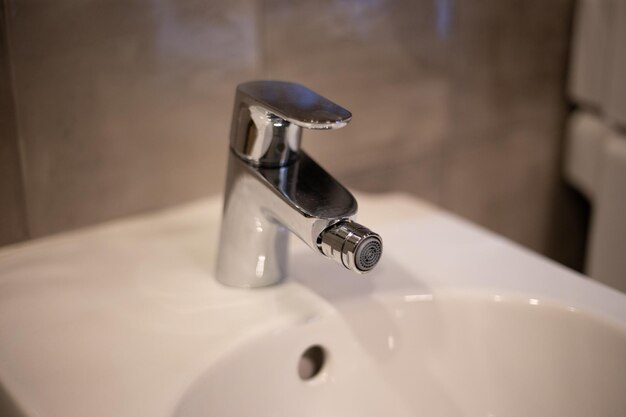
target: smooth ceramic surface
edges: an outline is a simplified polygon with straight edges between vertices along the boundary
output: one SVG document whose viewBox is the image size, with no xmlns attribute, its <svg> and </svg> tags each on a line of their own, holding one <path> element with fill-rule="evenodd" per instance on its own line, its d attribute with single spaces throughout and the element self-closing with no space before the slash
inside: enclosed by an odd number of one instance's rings
<svg viewBox="0 0 626 417">
<path fill-rule="evenodd" d="M 582 277 L 439 210 L 402 196 L 359 197 L 362 221 L 378 229 L 385 242 L 385 255 L 378 268 L 366 277 L 352 275 L 294 241 L 291 278 L 281 285 L 251 291 L 221 287 L 212 276 L 219 223 L 220 200 L 205 201 L 163 213 L 127 220 L 9 248 L 0 253 L 0 415 L 5 416 L 276 416 L 381 416 L 431 415 L 436 416 L 563 416 L 624 416 L 626 401 L 621 394 L 626 383 L 626 296 Z M 311 344 L 323 345 L 329 355 L 327 364 L 313 381 L 299 381 L 296 370 L 299 354 Z"/>
<path fill-rule="evenodd" d="M 623 416 L 626 409 L 626 336 L 623 331 L 593 317 L 563 308 L 507 298 L 453 297 L 414 294 L 410 295 L 369 298 L 342 305 L 338 312 L 304 322 L 286 330 L 262 337 L 227 355 L 198 379 L 185 395 L 174 415 L 178 417 L 205 416 L 403 416 L 566 416 L 570 417 L 607 416 Z M 325 349 L 327 358 L 320 374 L 310 380 L 302 381 L 296 371 L 300 355 L 311 345 L 320 345 Z"/>
</svg>

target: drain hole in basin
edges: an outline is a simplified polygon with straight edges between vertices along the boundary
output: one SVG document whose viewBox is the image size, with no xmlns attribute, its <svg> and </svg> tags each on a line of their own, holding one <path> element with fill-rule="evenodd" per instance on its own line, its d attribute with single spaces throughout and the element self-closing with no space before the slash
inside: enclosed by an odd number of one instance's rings
<svg viewBox="0 0 626 417">
<path fill-rule="evenodd" d="M 299 359 L 298 368 L 298 376 L 304 381 L 310 380 L 320 373 L 326 360 L 326 354 L 324 349 L 318 345 L 314 345 L 305 350 Z"/>
</svg>

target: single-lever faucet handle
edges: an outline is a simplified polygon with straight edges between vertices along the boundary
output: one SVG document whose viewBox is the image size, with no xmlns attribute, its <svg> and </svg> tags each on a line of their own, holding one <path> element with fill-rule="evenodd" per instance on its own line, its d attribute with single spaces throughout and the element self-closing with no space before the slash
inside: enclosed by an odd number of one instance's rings
<svg viewBox="0 0 626 417">
<path fill-rule="evenodd" d="M 299 84 L 280 81 L 255 81 L 241 84 L 237 88 L 231 131 L 231 147 L 238 156 L 256 166 L 269 167 L 279 167 L 287 165 L 296 159 L 300 147 L 301 137 L 301 128 L 316 129 L 335 129 L 343 127 L 350 121 L 352 116 L 349 111 Z"/>
</svg>

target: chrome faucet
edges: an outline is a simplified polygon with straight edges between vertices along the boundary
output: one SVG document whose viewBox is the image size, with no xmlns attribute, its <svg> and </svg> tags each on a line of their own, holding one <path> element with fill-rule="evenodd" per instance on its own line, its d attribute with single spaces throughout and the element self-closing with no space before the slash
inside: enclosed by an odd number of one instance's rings
<svg viewBox="0 0 626 417">
<path fill-rule="evenodd" d="M 275 284 L 287 275 L 288 234 L 293 233 L 315 251 L 335 260 L 346 268 L 359 273 L 366 273 L 375 266 L 382 253 L 382 241 L 380 236 L 354 221 L 358 206 L 352 194 L 300 149 L 302 128 L 315 129 L 336 129 L 346 126 L 352 117 L 350 112 L 303 86 L 298 84 L 278 81 L 256 81 L 240 84 L 237 88 L 231 128 L 228 168 L 216 276 L 219 281 L 229 286 L 253 288 Z"/>
</svg>

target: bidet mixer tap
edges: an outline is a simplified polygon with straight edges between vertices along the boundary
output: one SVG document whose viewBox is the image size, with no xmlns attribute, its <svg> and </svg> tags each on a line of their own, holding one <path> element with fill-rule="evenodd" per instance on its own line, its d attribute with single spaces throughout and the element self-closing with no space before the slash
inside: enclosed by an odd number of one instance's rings
<svg viewBox="0 0 626 417">
<path fill-rule="evenodd" d="M 354 221 L 358 205 L 351 193 L 324 170 L 304 152 L 300 150 L 302 129 L 336 129 L 346 126 L 352 117 L 350 112 L 303 86 L 298 84 L 278 81 L 255 81 L 241 84 L 237 88 L 231 128 L 230 147 L 222 223 L 216 274 L 219 281 L 229 286 L 244 287 L 259 287 L 277 283 L 287 275 L 288 236 L 293 233 L 315 251 L 335 260 L 345 267 L 358 273 L 368 272 L 376 265 L 382 253 L 382 241 L 380 236 Z"/>
</svg>

